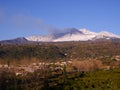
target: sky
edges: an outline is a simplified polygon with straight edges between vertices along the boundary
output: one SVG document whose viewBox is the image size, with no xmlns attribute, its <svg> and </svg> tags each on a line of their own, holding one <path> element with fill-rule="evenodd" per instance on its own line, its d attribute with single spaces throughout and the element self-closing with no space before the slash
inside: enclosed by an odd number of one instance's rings
<svg viewBox="0 0 120 90">
<path fill-rule="evenodd" d="M 107 31 L 115 34 L 120 35 L 120 0 L 0 0 L 0 40 L 13 39 L 13 38 L 30 36 L 33 35 L 43 35 L 59 31 L 62 29 L 67 28 L 78 28 L 76 29 L 84 28 L 88 29 L 94 32 Z"/>
</svg>

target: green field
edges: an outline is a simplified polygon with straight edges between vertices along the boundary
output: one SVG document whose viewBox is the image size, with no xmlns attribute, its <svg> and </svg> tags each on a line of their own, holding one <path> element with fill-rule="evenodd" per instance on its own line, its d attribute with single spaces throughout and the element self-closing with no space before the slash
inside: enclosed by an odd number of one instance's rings
<svg viewBox="0 0 120 90">
<path fill-rule="evenodd" d="M 4 72 L 2 72 L 0 79 L 0 89 L 3 90 L 120 90 L 120 69 L 113 69 L 111 70 L 100 70 L 89 72 L 76 72 L 66 73 L 66 74 L 59 71 L 53 74 L 47 71 L 48 72 L 42 72 L 45 76 L 46 77 L 42 77 L 37 74 L 41 72 L 39 72 L 35 73 L 26 75 L 27 76 L 15 76 L 14 73 Z"/>
</svg>

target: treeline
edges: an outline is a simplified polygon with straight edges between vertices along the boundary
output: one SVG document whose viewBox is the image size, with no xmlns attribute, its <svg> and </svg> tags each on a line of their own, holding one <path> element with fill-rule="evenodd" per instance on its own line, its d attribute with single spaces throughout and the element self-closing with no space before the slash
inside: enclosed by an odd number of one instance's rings
<svg viewBox="0 0 120 90">
<path fill-rule="evenodd" d="M 5 46 L 0 46 L 0 58 L 3 59 L 16 60 L 20 60 L 24 58 L 30 59 L 35 58 L 39 59 L 40 60 L 55 60 L 59 58 L 63 58 L 65 57 L 64 53 L 61 52 L 60 49 L 55 46 L 51 46 L 37 45 L 3 45 Z"/>
<path fill-rule="evenodd" d="M 91 58 L 98 58 L 111 57 L 116 55 L 120 55 L 120 43 L 118 42 L 65 42 L 67 43 L 63 42 L 65 43 L 45 43 L 38 45 L 40 44 L 36 44 L 20 45 L 1 45 L 0 48 L 0 59 L 18 60 L 25 58 L 32 59 L 32 58 L 36 58 L 40 60 L 49 60 L 53 61 L 55 60 L 72 59 L 76 59 Z"/>
<path fill-rule="evenodd" d="M 100 70 L 89 72 L 76 72 L 66 73 L 66 75 L 65 75 L 59 71 L 58 71 L 54 74 L 53 74 L 50 72 L 42 72 L 42 75 L 45 75 L 45 77 L 40 76 L 41 71 L 36 72 L 32 74 L 29 74 L 25 76 L 15 76 L 15 74 L 11 72 L 7 72 L 7 70 L 2 72 L 0 72 L 0 89 L 3 90 L 119 90 L 120 88 L 120 69 L 111 69 L 113 70 L 103 71 L 105 70 Z"/>
</svg>

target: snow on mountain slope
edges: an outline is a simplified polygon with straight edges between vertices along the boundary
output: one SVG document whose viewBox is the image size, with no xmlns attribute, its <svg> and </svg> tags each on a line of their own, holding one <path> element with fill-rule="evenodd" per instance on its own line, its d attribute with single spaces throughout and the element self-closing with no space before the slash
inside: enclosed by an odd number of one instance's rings
<svg viewBox="0 0 120 90">
<path fill-rule="evenodd" d="M 97 35 L 97 33 L 93 32 L 90 31 L 85 28 L 81 29 L 78 30 L 85 34 L 90 35 Z"/>
<path fill-rule="evenodd" d="M 63 41 L 85 41 L 90 40 L 94 37 L 96 36 L 92 34 L 88 34 L 87 32 L 87 34 L 81 31 L 76 31 L 78 32 L 74 32 L 70 33 L 72 32 L 66 33 L 67 34 L 63 36 L 58 38 L 59 39 L 55 39 L 54 42 Z"/>
<path fill-rule="evenodd" d="M 47 42 L 51 41 L 55 38 L 54 37 L 53 35 L 46 35 L 44 36 L 32 36 L 26 37 L 27 40 L 32 41 L 40 41 L 45 42 L 43 41 Z"/>
<path fill-rule="evenodd" d="M 65 32 L 52 34 L 41 36 L 34 36 L 26 37 L 27 40 L 32 41 L 47 42 L 55 42 L 70 41 L 86 41 L 90 40 L 105 39 L 120 38 L 120 36 L 104 31 L 99 33 L 92 32 L 86 29 L 80 29 L 72 28 L 68 28 L 64 30 L 66 31 Z"/>
<path fill-rule="evenodd" d="M 113 38 L 120 38 L 120 36 L 110 33 L 110 32 L 103 31 L 99 33 L 98 33 L 95 38 L 96 39 L 104 38 L 108 39 Z"/>
<path fill-rule="evenodd" d="M 68 31 L 64 33 L 64 35 L 58 38 L 53 40 L 54 42 L 63 41 L 81 41 L 79 40 L 84 41 L 90 39 L 90 34 L 89 37 L 83 33 L 84 32 L 77 30 L 79 29 L 71 28 L 70 28 L 66 30 L 68 30 Z"/>
</svg>

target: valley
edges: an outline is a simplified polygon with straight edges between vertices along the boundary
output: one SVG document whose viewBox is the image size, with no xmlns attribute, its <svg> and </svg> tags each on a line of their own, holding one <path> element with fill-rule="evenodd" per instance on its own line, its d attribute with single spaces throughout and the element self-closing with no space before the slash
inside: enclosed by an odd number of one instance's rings
<svg viewBox="0 0 120 90">
<path fill-rule="evenodd" d="M 119 84 L 120 76 L 119 72 L 120 66 L 120 42 L 116 41 L 88 41 L 86 42 L 54 42 L 23 44 L 1 44 L 0 47 L 0 84 L 0 88 L 11 90 L 9 89 L 15 90 L 24 89 L 22 90 L 31 89 L 46 90 L 52 90 L 50 89 L 59 90 L 73 90 L 76 88 L 77 90 L 82 89 L 89 89 L 87 88 L 96 89 L 109 89 L 111 90 L 116 88 L 116 90 L 120 89 Z M 9 85 L 6 88 L 5 85 Z M 9 83 L 13 83 L 12 85 Z"/>
</svg>

